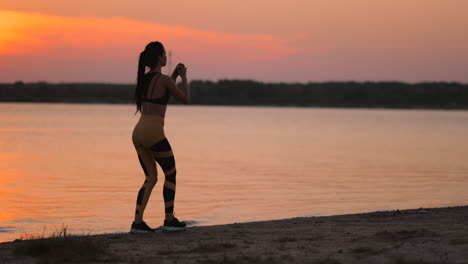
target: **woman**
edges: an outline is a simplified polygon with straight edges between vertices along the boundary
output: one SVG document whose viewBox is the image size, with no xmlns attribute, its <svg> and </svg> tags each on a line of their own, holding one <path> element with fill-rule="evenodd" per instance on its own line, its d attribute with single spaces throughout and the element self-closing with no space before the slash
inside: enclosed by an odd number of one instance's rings
<svg viewBox="0 0 468 264">
<path fill-rule="evenodd" d="M 190 93 L 187 81 L 186 72 L 187 68 L 180 62 L 170 77 L 161 73 L 161 68 L 166 66 L 167 57 L 164 47 L 160 42 L 155 41 L 148 44 L 139 57 L 137 83 L 135 91 L 136 112 L 141 111 L 140 118 L 133 131 L 132 140 L 137 153 L 139 161 L 146 178 L 137 195 L 135 217 L 131 227 L 131 233 L 143 233 L 154 232 L 155 229 L 149 227 L 143 220 L 143 214 L 153 188 L 158 181 L 156 162 L 161 166 L 165 176 L 163 191 L 165 206 L 165 217 L 163 229 L 168 230 L 178 230 L 185 229 L 186 224 L 178 220 L 174 215 L 174 202 L 176 186 L 176 172 L 175 161 L 171 146 L 164 133 L 164 120 L 168 100 L 171 95 L 183 103 L 188 104 L 190 100 Z M 182 91 L 175 86 L 177 75 L 182 78 Z M 147 66 L 150 70 L 145 73 Z"/>
</svg>

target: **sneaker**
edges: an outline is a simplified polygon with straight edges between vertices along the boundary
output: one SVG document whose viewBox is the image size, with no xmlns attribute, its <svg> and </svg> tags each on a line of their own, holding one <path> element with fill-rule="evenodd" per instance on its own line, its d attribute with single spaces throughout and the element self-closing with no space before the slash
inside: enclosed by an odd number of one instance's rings
<svg viewBox="0 0 468 264">
<path fill-rule="evenodd" d="M 174 215 L 173 218 L 171 221 L 164 220 L 164 225 L 162 226 L 163 230 L 172 231 L 185 230 L 186 226 L 186 223 L 182 222 L 180 222 Z"/>
<path fill-rule="evenodd" d="M 144 221 L 140 223 L 136 223 L 134 222 L 132 223 L 130 233 L 134 233 L 132 234 L 139 233 L 151 233 L 155 231 L 155 229 L 151 228 L 150 228 Z"/>
</svg>

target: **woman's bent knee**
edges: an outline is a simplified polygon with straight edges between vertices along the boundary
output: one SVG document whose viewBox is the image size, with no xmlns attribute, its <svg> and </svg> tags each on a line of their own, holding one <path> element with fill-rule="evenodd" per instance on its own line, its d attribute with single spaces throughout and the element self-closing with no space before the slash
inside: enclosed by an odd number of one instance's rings
<svg viewBox="0 0 468 264">
<path fill-rule="evenodd" d="M 158 178 L 156 177 L 146 177 L 148 178 L 144 181 L 149 185 L 152 186 L 156 185 L 156 184 L 158 180 Z"/>
</svg>

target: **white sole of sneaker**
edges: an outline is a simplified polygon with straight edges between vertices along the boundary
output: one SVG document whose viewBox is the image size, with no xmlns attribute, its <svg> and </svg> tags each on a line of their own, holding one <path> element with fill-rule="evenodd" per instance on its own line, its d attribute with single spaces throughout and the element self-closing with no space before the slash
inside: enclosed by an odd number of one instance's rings
<svg viewBox="0 0 468 264">
<path fill-rule="evenodd" d="M 154 233 L 153 231 L 149 231 L 137 229 L 131 229 L 130 232 L 131 233 L 135 234 L 140 233 Z"/>
<path fill-rule="evenodd" d="M 162 229 L 166 231 L 181 231 L 186 229 L 186 227 L 176 227 L 162 226 Z"/>
</svg>

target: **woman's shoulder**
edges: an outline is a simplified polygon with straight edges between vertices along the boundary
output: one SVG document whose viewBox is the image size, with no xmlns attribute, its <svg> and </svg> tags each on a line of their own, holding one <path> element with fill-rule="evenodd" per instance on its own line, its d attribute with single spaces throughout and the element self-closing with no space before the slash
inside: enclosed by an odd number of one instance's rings
<svg viewBox="0 0 468 264">
<path fill-rule="evenodd" d="M 146 74 L 145 72 L 144 78 L 147 80 L 155 79 L 159 79 L 163 81 L 170 79 L 171 79 L 171 77 L 167 75 L 161 73 L 151 72 L 147 72 Z"/>
<path fill-rule="evenodd" d="M 168 75 L 164 74 L 161 73 L 159 79 L 163 82 L 167 82 L 173 79 Z"/>
</svg>

